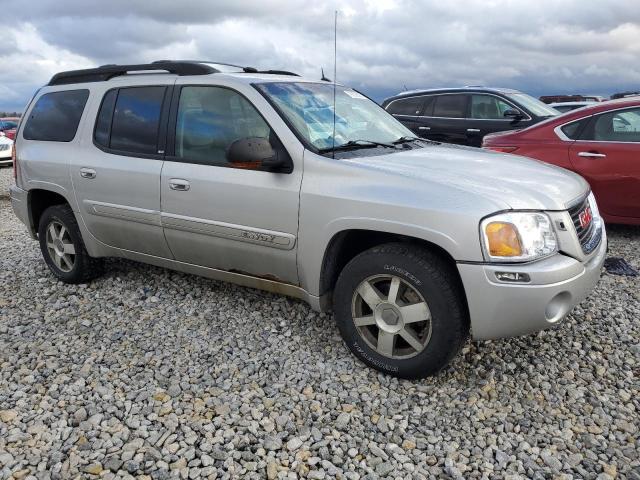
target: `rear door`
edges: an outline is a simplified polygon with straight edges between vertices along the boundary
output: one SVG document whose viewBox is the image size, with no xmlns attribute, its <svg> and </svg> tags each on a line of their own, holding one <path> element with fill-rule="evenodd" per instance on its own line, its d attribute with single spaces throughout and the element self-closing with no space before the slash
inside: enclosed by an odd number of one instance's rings
<svg viewBox="0 0 640 480">
<path fill-rule="evenodd" d="M 468 144 L 467 131 L 467 111 L 469 98 L 469 94 L 457 93 L 441 94 L 434 96 L 433 111 L 430 117 L 425 116 L 425 125 L 430 128 L 421 135 L 426 138 L 447 143 L 461 144 L 464 145 Z"/>
<path fill-rule="evenodd" d="M 570 160 L 575 170 L 586 178 L 590 184 L 602 211 L 610 216 L 640 218 L 640 107 L 633 107 L 594 115 L 578 139 L 570 148 Z"/>
<path fill-rule="evenodd" d="M 148 79 L 128 79 L 127 86 L 119 87 L 105 82 L 104 89 L 94 95 L 90 118 L 96 120 L 85 127 L 90 131 L 84 134 L 82 151 L 71 158 L 70 173 L 82 219 L 93 236 L 106 245 L 118 248 L 166 258 L 172 258 L 163 234 L 160 218 L 160 176 L 163 162 L 165 130 L 173 78 L 169 77 L 165 80 L 157 80 L 150 84 Z"/>
</svg>

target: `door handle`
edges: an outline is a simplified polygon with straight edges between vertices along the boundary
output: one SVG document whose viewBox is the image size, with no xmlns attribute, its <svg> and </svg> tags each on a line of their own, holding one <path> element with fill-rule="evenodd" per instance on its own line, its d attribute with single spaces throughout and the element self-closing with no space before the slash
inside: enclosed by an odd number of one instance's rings
<svg viewBox="0 0 640 480">
<path fill-rule="evenodd" d="M 84 167 L 80 169 L 80 177 L 88 179 L 92 179 L 96 178 L 96 171 L 92 169 Z"/>
<path fill-rule="evenodd" d="M 579 152 L 578 155 L 579 157 L 592 158 L 605 158 L 607 154 L 603 154 L 595 152 Z"/>
<path fill-rule="evenodd" d="M 188 191 L 190 188 L 190 184 L 187 180 L 181 179 L 177 179 L 173 178 L 175 179 L 170 179 L 169 184 L 169 185 L 172 190 L 179 191 Z"/>
<path fill-rule="evenodd" d="M 467 128 L 466 131 L 472 133 L 476 133 L 480 132 L 480 129 L 471 128 Z"/>
<path fill-rule="evenodd" d="M 427 131 L 431 129 L 431 127 L 425 126 L 421 126 L 417 128 L 420 130 L 427 130 Z"/>
</svg>

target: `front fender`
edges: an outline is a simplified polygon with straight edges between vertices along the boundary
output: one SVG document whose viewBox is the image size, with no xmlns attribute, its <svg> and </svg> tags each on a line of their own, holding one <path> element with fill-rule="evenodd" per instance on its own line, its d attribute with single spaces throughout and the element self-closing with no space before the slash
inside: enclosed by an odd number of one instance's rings
<svg viewBox="0 0 640 480">
<path fill-rule="evenodd" d="M 446 251 L 455 259 L 465 258 L 462 254 L 463 246 L 452 237 L 440 231 L 423 226 L 367 217 L 342 217 L 333 220 L 326 224 L 319 235 L 307 235 L 302 231 L 299 238 L 299 274 L 301 286 L 312 295 L 318 296 L 320 292 L 320 286 L 322 267 L 326 250 L 335 236 L 342 232 L 350 230 L 362 230 L 399 235 L 429 242 L 436 245 Z"/>
</svg>

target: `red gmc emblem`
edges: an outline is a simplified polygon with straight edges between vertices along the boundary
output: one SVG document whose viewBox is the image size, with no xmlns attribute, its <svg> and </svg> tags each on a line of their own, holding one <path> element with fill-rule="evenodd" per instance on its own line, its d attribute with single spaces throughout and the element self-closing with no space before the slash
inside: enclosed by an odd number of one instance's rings
<svg viewBox="0 0 640 480">
<path fill-rule="evenodd" d="M 590 207 L 588 205 L 581 213 L 580 211 L 579 218 L 580 224 L 583 229 L 589 226 L 593 218 L 592 212 Z"/>
</svg>

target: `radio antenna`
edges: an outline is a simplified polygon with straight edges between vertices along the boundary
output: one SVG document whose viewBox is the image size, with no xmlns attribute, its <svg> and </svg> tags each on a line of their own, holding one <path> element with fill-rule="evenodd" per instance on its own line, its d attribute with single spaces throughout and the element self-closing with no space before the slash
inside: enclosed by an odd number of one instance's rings
<svg viewBox="0 0 640 480">
<path fill-rule="evenodd" d="M 332 156 L 335 160 L 335 146 L 336 124 L 336 92 L 337 70 L 337 27 L 338 11 L 336 9 L 334 19 L 334 64 L 333 87 L 333 122 L 332 145 Z"/>
</svg>

